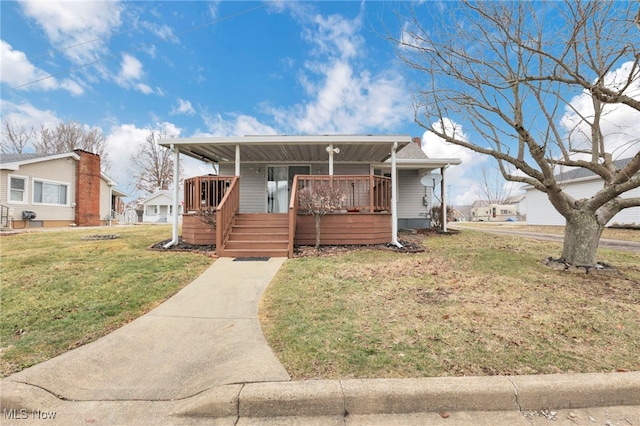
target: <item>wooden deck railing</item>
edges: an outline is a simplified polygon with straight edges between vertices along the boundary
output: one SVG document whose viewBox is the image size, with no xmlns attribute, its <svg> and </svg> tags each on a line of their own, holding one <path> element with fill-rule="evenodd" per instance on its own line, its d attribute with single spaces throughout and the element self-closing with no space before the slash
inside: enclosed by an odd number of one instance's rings
<svg viewBox="0 0 640 426">
<path fill-rule="evenodd" d="M 341 210 L 346 210 L 352 212 L 380 212 L 384 211 L 389 212 L 391 209 L 391 182 L 390 178 L 373 175 L 297 175 L 297 183 L 294 179 L 294 185 L 292 194 L 297 194 L 298 189 L 306 187 L 311 187 L 315 184 L 328 183 L 337 188 L 346 196 L 341 206 Z M 295 197 L 291 196 L 292 202 Z"/>
<path fill-rule="evenodd" d="M 230 187 L 232 180 L 236 178 L 232 176 L 199 176 L 184 180 L 184 209 L 185 213 L 192 212 L 199 212 L 202 208 L 209 207 L 215 207 L 219 205 L 226 193 Z"/>
<path fill-rule="evenodd" d="M 230 183 L 216 209 L 216 249 L 217 251 L 221 250 L 228 236 L 235 217 L 239 210 L 240 199 L 239 194 L 239 179 L 236 177 L 230 177 Z"/>
</svg>

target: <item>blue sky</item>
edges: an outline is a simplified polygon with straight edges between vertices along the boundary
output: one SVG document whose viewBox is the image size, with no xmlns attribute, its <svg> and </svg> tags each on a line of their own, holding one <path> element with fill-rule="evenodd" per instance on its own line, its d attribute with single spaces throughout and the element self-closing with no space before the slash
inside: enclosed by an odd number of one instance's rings
<svg viewBox="0 0 640 426">
<path fill-rule="evenodd" d="M 51 126 L 60 121 L 76 120 L 91 127 L 101 128 L 109 143 L 110 174 L 125 191 L 132 192 L 129 159 L 150 128 L 167 130 L 171 134 L 183 137 L 202 135 L 223 136 L 253 134 L 346 133 L 398 133 L 421 136 L 424 130 L 414 123 L 409 86 L 390 42 L 384 38 L 387 31 L 399 33 L 401 26 L 393 12 L 394 2 L 246 2 L 166 1 L 106 2 L 2 1 L 2 117 L 29 127 Z M 185 166 L 186 176 L 211 171 L 188 162 Z"/>
<path fill-rule="evenodd" d="M 105 1 L 1 1 L 1 118 L 26 127 L 54 126 L 60 121 L 75 120 L 90 127 L 100 127 L 109 145 L 110 176 L 119 183 L 119 188 L 136 196 L 132 183 L 130 159 L 151 129 L 161 129 L 176 137 L 260 134 L 395 133 L 423 136 L 424 130 L 414 122 L 412 85 L 406 68 L 400 63 L 386 34 L 399 37 L 404 23 L 395 15 L 396 2 L 375 1 L 257 2 L 231 1 Z M 487 158 L 455 146 L 447 145 L 430 136 L 425 151 L 432 157 L 460 157 L 464 163 L 449 170 L 451 201 L 457 205 L 474 201 L 480 167 L 489 165 Z M 211 169 L 194 161 L 184 161 L 185 176 L 209 173 Z M 437 2 L 423 2 L 424 11 L 440 6 Z"/>
</svg>

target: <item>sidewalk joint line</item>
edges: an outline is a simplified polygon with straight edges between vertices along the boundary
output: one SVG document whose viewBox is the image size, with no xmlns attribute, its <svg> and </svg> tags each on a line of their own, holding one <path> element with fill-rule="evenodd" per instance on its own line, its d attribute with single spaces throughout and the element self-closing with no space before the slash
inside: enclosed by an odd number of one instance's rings
<svg viewBox="0 0 640 426">
<path fill-rule="evenodd" d="M 522 413 L 522 409 L 521 405 L 519 401 L 519 396 L 518 391 L 516 386 L 513 382 L 510 376 L 505 376 L 507 379 L 511 384 L 514 390 L 514 392 L 515 402 L 518 407 L 518 411 L 521 413 Z"/>
<path fill-rule="evenodd" d="M 240 413 L 241 395 L 243 390 L 246 385 L 247 384 L 242 383 L 239 391 L 237 395 L 237 401 L 236 408 L 237 410 L 236 415 L 236 419 L 234 423 L 234 426 L 236 426 L 240 420 Z"/>
<path fill-rule="evenodd" d="M 343 402 L 342 410 L 343 424 L 346 424 L 346 417 L 350 415 L 346 408 L 346 397 L 343 386 L 343 382 L 342 380 L 338 380 L 339 385 L 342 396 L 342 404 Z"/>
</svg>

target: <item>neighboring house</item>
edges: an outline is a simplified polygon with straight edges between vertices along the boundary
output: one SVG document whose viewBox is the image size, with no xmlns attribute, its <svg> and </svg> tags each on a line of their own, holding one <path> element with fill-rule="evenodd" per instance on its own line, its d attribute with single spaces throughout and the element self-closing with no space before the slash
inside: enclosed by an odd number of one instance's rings
<svg viewBox="0 0 640 426">
<path fill-rule="evenodd" d="M 566 220 L 552 205 L 548 198 L 547 194 L 536 189 L 532 186 L 526 186 L 527 223 L 534 225 L 545 225 L 566 226 Z M 566 193 L 576 199 L 588 199 L 605 186 L 601 177 L 584 168 L 579 168 L 556 175 L 556 181 L 562 184 Z M 606 226 L 619 225 L 629 225 L 640 226 L 640 207 L 633 207 L 622 210 L 609 221 Z M 624 198 L 640 197 L 640 188 L 635 188 L 620 195 Z M 613 162 L 618 167 L 624 167 L 631 159 L 621 159 Z"/>
<path fill-rule="evenodd" d="M 472 205 L 470 213 L 470 221 L 481 222 L 495 222 L 516 221 L 518 216 L 517 213 L 517 207 L 513 204 L 493 204 L 483 201 L 478 200 Z"/>
<path fill-rule="evenodd" d="M 20 228 L 74 226 L 94 226 L 105 224 L 124 208 L 121 198 L 128 195 L 116 189 L 116 183 L 107 176 L 100 172 L 100 156 L 80 150 L 61 154 L 0 154 L 0 202 L 2 213 L 2 228 Z"/>
<path fill-rule="evenodd" d="M 470 207 L 468 213 L 465 209 L 466 206 L 457 206 L 459 207 L 454 207 L 448 210 L 448 216 L 452 221 L 459 222 L 463 222 L 467 220 L 467 216 L 470 212 Z"/>
<path fill-rule="evenodd" d="M 169 223 L 173 222 L 173 191 L 167 190 L 160 190 L 141 201 L 142 209 L 142 222 L 163 223 Z M 178 206 L 178 212 L 179 218 L 182 214 L 182 202 Z M 179 197 L 180 201 L 183 197 Z"/>
<path fill-rule="evenodd" d="M 312 218 L 297 209 L 297 189 L 326 182 L 338 187 L 346 197 L 339 210 L 321 219 L 321 244 L 365 244 L 386 242 L 397 243 L 397 228 L 428 226 L 432 189 L 421 184 L 421 178 L 435 170 L 443 173 L 448 166 L 460 164 L 460 160 L 455 158 L 431 159 L 420 149 L 420 139 L 404 135 L 325 135 L 285 136 L 212 137 L 160 140 L 159 145 L 173 149 L 177 159 L 181 153 L 218 166 L 219 176 L 203 176 L 184 180 L 183 240 L 195 244 L 216 244 L 217 253 L 224 256 L 257 255 L 292 255 L 294 245 L 315 243 L 315 233 Z M 218 206 L 218 217 L 215 227 L 204 223 L 197 213 L 209 206 Z M 266 232 L 279 243 L 277 251 L 275 242 L 264 242 L 257 232 Z M 242 228 L 248 235 L 237 235 Z M 174 241 L 178 233 L 174 226 Z M 270 223 L 282 220 L 278 225 Z"/>
<path fill-rule="evenodd" d="M 520 221 L 526 221 L 526 196 L 525 192 L 520 194 L 514 195 L 510 197 L 505 200 L 504 204 L 514 206 L 516 212 L 517 220 Z"/>
</svg>

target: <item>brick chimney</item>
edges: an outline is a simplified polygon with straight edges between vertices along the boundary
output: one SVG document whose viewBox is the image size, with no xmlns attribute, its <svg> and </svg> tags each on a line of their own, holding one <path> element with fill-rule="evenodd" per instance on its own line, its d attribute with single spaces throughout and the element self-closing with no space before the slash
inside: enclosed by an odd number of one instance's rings
<svg viewBox="0 0 640 426">
<path fill-rule="evenodd" d="M 76 192 L 75 223 L 79 226 L 100 226 L 100 156 L 80 149 L 73 150 L 80 158 L 78 162 L 76 174 Z"/>
<path fill-rule="evenodd" d="M 413 136 L 412 141 L 415 143 L 420 147 L 421 147 L 422 141 L 421 137 L 414 137 Z"/>
</svg>

